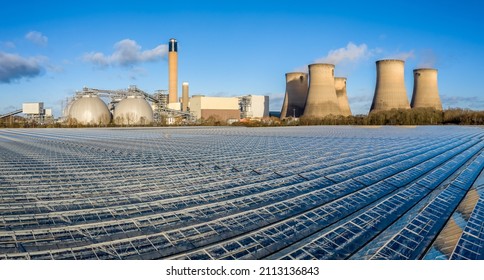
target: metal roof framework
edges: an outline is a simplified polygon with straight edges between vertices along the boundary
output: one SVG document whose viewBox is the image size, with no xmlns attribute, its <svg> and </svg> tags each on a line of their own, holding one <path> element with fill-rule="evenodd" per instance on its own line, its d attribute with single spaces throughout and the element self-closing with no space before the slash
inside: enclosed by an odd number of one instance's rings
<svg viewBox="0 0 484 280">
<path fill-rule="evenodd" d="M 13 259 L 245 259 L 415 259 L 427 257 L 433 242 L 463 199 L 484 167 L 483 131 L 470 128 L 418 128 L 406 131 L 402 128 L 384 128 L 377 130 L 340 127 L 258 129 L 236 128 L 101 129 L 58 130 L 0 130 L 0 258 Z M 482 258 L 482 224 L 482 195 L 463 228 L 463 233 L 450 258 L 471 259 Z"/>
</svg>

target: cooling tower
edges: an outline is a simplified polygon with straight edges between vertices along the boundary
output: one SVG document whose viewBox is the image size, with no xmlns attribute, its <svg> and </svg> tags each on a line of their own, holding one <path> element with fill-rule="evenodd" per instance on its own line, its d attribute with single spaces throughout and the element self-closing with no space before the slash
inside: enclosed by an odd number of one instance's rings
<svg viewBox="0 0 484 280">
<path fill-rule="evenodd" d="M 432 108 L 438 110 L 442 110 L 442 105 L 439 96 L 437 82 L 437 69 L 423 68 L 413 70 L 414 78 L 414 83 L 413 94 L 411 104 L 411 108 Z"/>
<path fill-rule="evenodd" d="M 352 115 L 347 95 L 346 86 L 346 78 L 340 77 L 335 77 L 335 88 L 338 102 L 341 113 L 341 115 L 345 116 L 349 116 Z"/>
<path fill-rule="evenodd" d="M 79 124 L 88 125 L 105 125 L 110 123 L 111 115 L 106 105 L 98 96 L 92 95 L 85 95 L 73 102 L 69 110 L 69 119 L 77 121 Z"/>
<path fill-rule="evenodd" d="M 305 108 L 303 116 L 308 117 L 324 117 L 330 115 L 340 115 L 341 113 L 336 94 L 334 76 L 334 64 L 311 64 L 309 67 L 309 86 Z"/>
<path fill-rule="evenodd" d="M 189 93 L 189 83 L 187 82 L 183 82 L 182 85 L 182 111 L 186 112 L 187 111 L 188 111 Z"/>
<path fill-rule="evenodd" d="M 281 110 L 281 118 L 292 117 L 300 117 L 304 113 L 304 109 L 306 101 L 308 89 L 308 74 L 301 72 L 295 72 L 291 73 L 286 73 L 286 91 L 283 106 Z"/>
<path fill-rule="evenodd" d="M 147 101 L 141 96 L 129 96 L 122 100 L 116 105 L 113 118 L 115 123 L 119 125 L 143 125 L 150 124 L 153 120 L 153 112 L 151 107 Z"/>
<path fill-rule="evenodd" d="M 168 91 L 169 95 L 168 102 L 170 103 L 174 103 L 178 102 L 178 86 L 177 88 L 178 82 L 178 69 L 177 71 L 178 63 L 177 43 L 176 39 L 171 38 L 169 42 L 168 64 L 169 66 L 169 85 Z"/>
<path fill-rule="evenodd" d="M 375 92 L 370 112 L 375 112 L 396 109 L 408 109 L 410 108 L 404 82 L 404 61 L 392 59 L 382 60 L 376 61 L 377 71 L 377 78 Z"/>
</svg>

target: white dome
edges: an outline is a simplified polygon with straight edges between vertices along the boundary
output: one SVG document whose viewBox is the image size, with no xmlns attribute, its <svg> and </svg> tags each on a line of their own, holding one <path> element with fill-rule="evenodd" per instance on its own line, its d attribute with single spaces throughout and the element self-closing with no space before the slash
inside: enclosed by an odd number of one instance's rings
<svg viewBox="0 0 484 280">
<path fill-rule="evenodd" d="M 88 125 L 104 125 L 109 124 L 111 117 L 110 113 L 105 103 L 97 96 L 86 95 L 81 98 L 73 102 L 69 109 L 68 113 L 71 120 L 76 120 L 79 124 Z"/>
<path fill-rule="evenodd" d="M 151 107 L 147 101 L 141 96 L 129 96 L 118 103 L 115 108 L 114 113 L 114 123 L 122 125 L 141 125 L 150 124 L 153 120 L 153 111 Z"/>
</svg>

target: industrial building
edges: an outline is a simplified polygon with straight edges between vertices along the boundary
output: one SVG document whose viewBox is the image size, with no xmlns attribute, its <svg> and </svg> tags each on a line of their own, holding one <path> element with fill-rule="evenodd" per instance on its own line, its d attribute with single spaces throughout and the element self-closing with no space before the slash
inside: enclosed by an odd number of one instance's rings
<svg viewBox="0 0 484 280">
<path fill-rule="evenodd" d="M 217 119 L 215 120 L 232 122 L 240 120 L 239 99 L 236 97 L 210 97 L 202 95 L 193 95 L 190 99 L 190 111 L 194 116 L 197 120 L 202 119 L 207 119 L 211 117 Z"/>
<path fill-rule="evenodd" d="M 376 60 L 377 75 L 375 91 L 371 107 L 369 113 L 394 109 L 410 109 L 404 81 L 404 61 L 395 59 Z"/>
<path fill-rule="evenodd" d="M 477 127 L 383 127 L 379 129 L 313 126 L 254 129 L 227 127 L 150 128 L 136 129 L 0 129 L 0 212 L 0 259 L 132 259 L 360 259 L 457 259 L 484 259 L 484 143 L 484 131 Z"/>
<path fill-rule="evenodd" d="M 341 114 L 341 112 L 336 94 L 334 75 L 334 64 L 311 64 L 309 67 L 309 86 L 306 103 L 303 116 L 306 117 L 314 117 L 319 118 L 331 115 L 336 116 Z"/>
<path fill-rule="evenodd" d="M 422 68 L 413 70 L 414 79 L 413 96 L 412 94 L 411 108 L 432 108 L 438 110 L 442 110 L 442 106 L 441 101 L 439 95 L 437 81 L 437 69 L 425 68 Z"/>
<path fill-rule="evenodd" d="M 15 110 L 4 114 L 0 114 L 0 119 L 14 116 L 15 115 L 23 113 L 28 121 L 31 121 L 39 123 L 53 122 L 53 116 L 51 108 L 44 108 L 44 102 L 24 102 L 21 108 Z"/>
<path fill-rule="evenodd" d="M 335 77 L 335 88 L 338 102 L 341 113 L 341 115 L 345 116 L 349 116 L 352 115 L 349 103 L 347 94 L 346 85 L 347 79 L 343 77 Z"/>
<path fill-rule="evenodd" d="M 238 97 L 240 116 L 241 119 L 260 119 L 264 118 L 269 117 L 269 96 L 253 95 L 246 95 L 244 96 Z"/>
<path fill-rule="evenodd" d="M 189 82 L 182 82 L 182 97 L 178 99 L 178 47 L 176 39 L 171 38 L 169 42 L 168 65 L 168 90 L 157 90 L 153 95 L 141 90 L 135 86 L 131 86 L 127 89 L 120 89 L 116 90 L 106 89 L 85 88 L 67 101 L 64 110 L 64 119 L 70 124 L 93 125 L 106 125 L 110 123 L 112 115 L 112 122 L 117 125 L 149 125 L 155 122 L 164 124 L 187 123 L 212 117 L 224 122 L 231 122 L 239 120 L 241 116 L 252 118 L 261 118 L 269 116 L 269 96 L 260 96 L 250 95 L 239 98 L 212 97 L 196 96 L 189 98 Z M 110 100 L 105 103 L 102 98 Z M 243 101 L 240 105 L 238 100 Z"/>
<path fill-rule="evenodd" d="M 285 95 L 281 112 L 280 118 L 283 119 L 289 117 L 297 118 L 301 116 L 304 112 L 308 91 L 308 74 L 303 72 L 293 72 L 289 73 L 286 73 L 286 86 Z"/>
</svg>

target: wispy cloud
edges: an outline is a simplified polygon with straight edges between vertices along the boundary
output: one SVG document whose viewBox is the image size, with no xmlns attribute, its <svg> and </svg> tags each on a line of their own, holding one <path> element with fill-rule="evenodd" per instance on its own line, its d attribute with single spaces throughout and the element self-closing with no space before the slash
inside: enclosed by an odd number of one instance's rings
<svg viewBox="0 0 484 280">
<path fill-rule="evenodd" d="M 382 59 L 397 59 L 405 61 L 412 58 L 415 58 L 415 55 L 414 50 L 409 50 L 411 51 L 403 52 L 398 52 L 390 55 Z"/>
<path fill-rule="evenodd" d="M 153 49 L 142 51 L 141 46 L 136 43 L 136 41 L 129 39 L 124 39 L 114 44 L 114 51 L 111 55 L 107 55 L 101 52 L 92 52 L 84 55 L 83 57 L 84 61 L 89 62 L 99 67 L 116 66 L 120 66 L 129 67 L 144 62 L 159 60 L 167 55 L 168 49 L 167 45 L 159 45 Z"/>
<path fill-rule="evenodd" d="M 413 50 L 412 50 L 408 52 L 404 52 L 396 54 L 395 57 L 399 59 L 404 60 L 404 61 L 409 59 L 411 58 L 415 58 L 415 55 Z"/>
<path fill-rule="evenodd" d="M 0 42 L 0 46 L 3 48 L 8 49 L 13 49 L 17 46 L 14 43 L 10 41 L 5 41 L 7 42 Z"/>
<path fill-rule="evenodd" d="M 468 97 L 462 96 L 455 96 L 441 95 L 441 99 L 444 109 L 447 108 L 457 108 L 455 107 L 466 108 L 476 110 L 484 110 L 484 97 L 480 96 L 472 96 Z"/>
<path fill-rule="evenodd" d="M 329 51 L 326 56 L 319 58 L 314 60 L 313 63 L 328 63 L 337 65 L 340 64 L 355 64 L 364 59 L 366 59 L 372 56 L 377 53 L 381 51 L 378 49 L 369 49 L 367 45 L 364 43 L 357 45 L 350 41 L 345 47 L 340 48 Z M 296 67 L 295 71 L 307 72 L 307 66 Z"/>
<path fill-rule="evenodd" d="M 40 57 L 33 57 L 25 58 L 15 54 L 0 52 L 0 83 L 7 83 L 24 78 L 34 77 L 40 75 L 44 70 L 41 64 L 44 58 Z"/>
<path fill-rule="evenodd" d="M 48 38 L 40 32 L 36 31 L 29 31 L 25 36 L 26 39 L 37 45 L 42 46 L 46 46 L 48 42 Z"/>
<path fill-rule="evenodd" d="M 356 62 L 362 59 L 369 57 L 371 53 L 368 49 L 367 45 L 363 43 L 364 44 L 357 45 L 351 42 L 349 42 L 346 47 L 341 48 L 333 50 L 330 50 L 326 56 L 315 60 L 315 63 L 324 63 L 339 64 L 343 62 Z"/>
<path fill-rule="evenodd" d="M 419 51 L 419 56 L 418 61 L 419 59 L 418 66 L 420 68 L 433 68 L 437 62 L 437 57 L 436 55 L 432 49 L 426 49 L 420 52 Z"/>
</svg>

